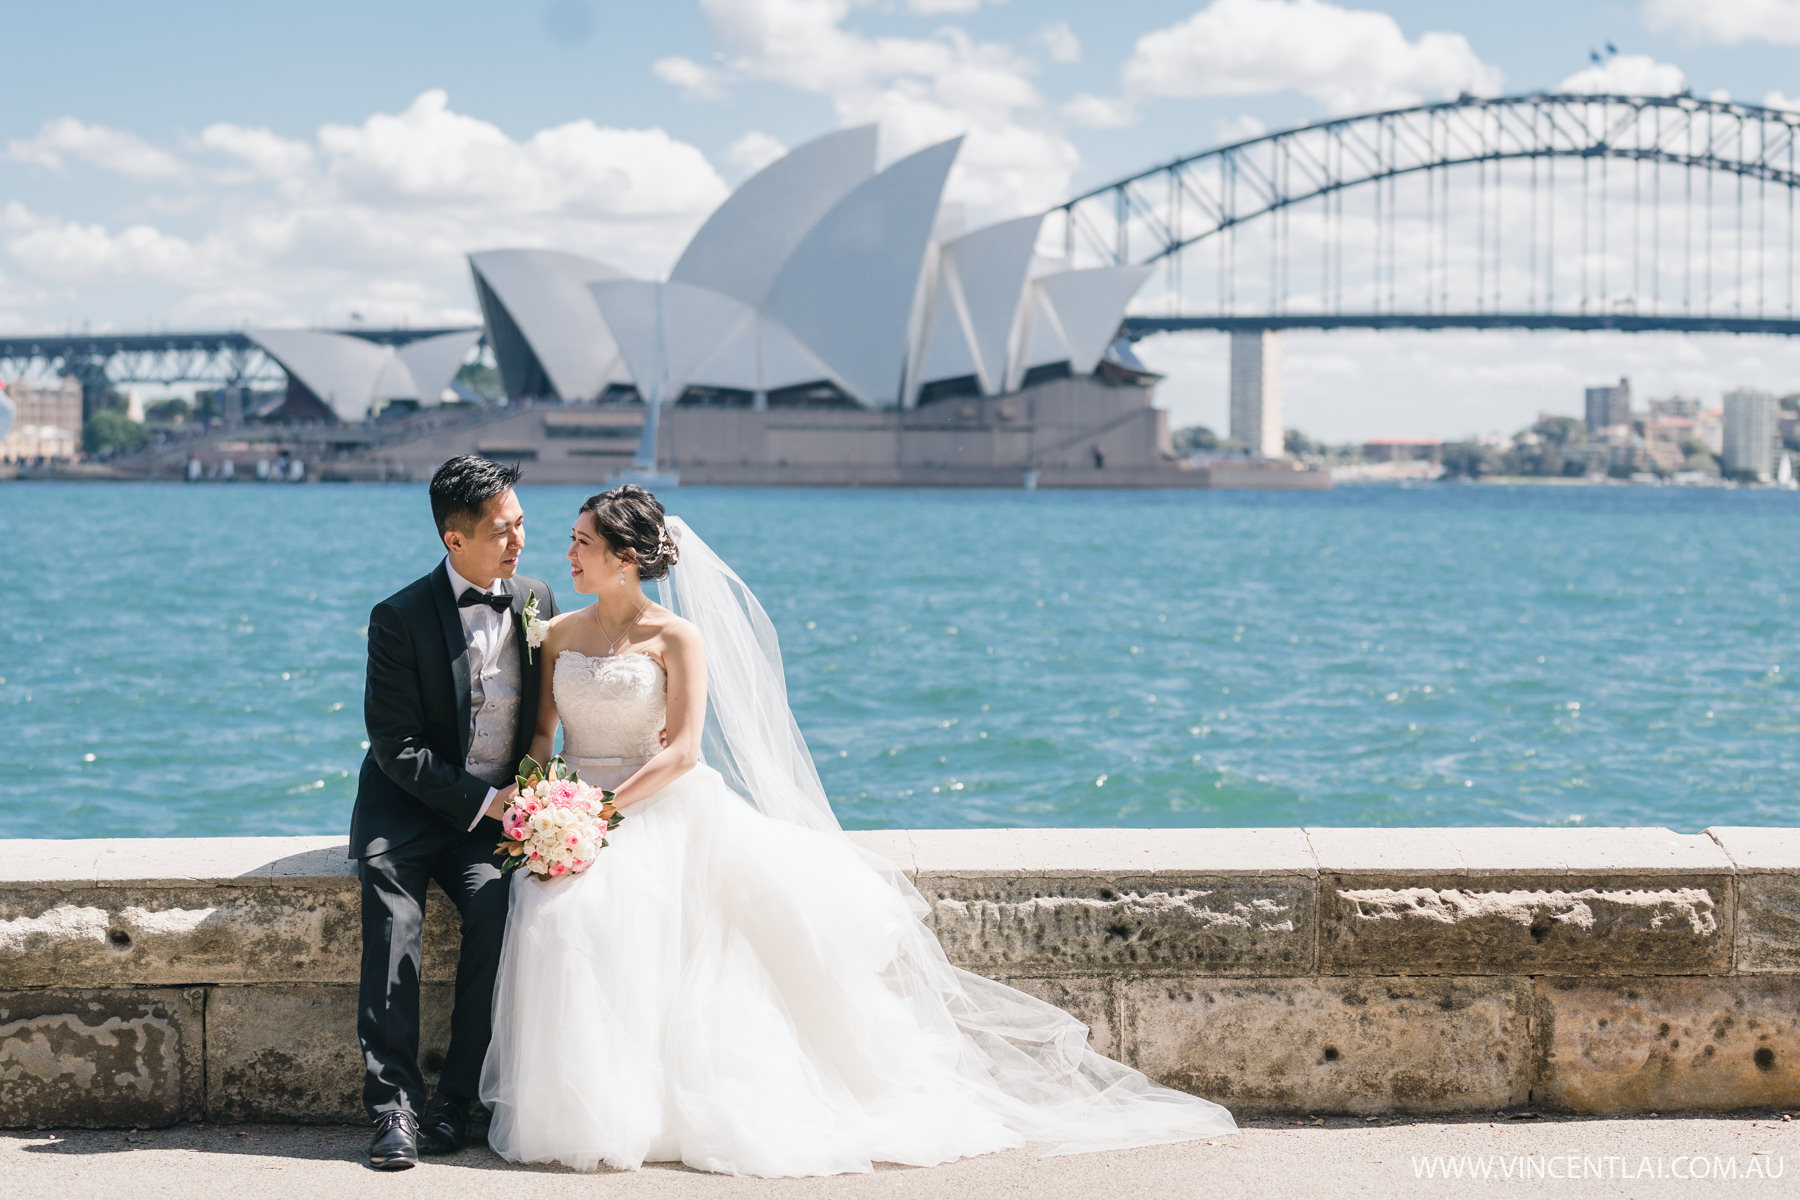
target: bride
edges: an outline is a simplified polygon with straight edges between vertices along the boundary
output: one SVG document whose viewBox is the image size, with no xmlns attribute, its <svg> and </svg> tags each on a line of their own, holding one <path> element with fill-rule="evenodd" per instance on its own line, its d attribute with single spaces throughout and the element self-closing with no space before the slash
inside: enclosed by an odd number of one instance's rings
<svg viewBox="0 0 1800 1200">
<path fill-rule="evenodd" d="M 584 781 L 614 789 L 625 819 L 589 871 L 554 881 L 516 872 L 495 996 L 493 1038 L 483 1069 L 480 1098 L 494 1108 L 489 1143 L 505 1159 L 589 1169 L 678 1160 L 696 1169 L 760 1177 L 868 1171 L 875 1162 L 929 1165 L 1027 1144 L 1051 1153 L 1160 1143 L 1227 1133 L 1236 1127 L 1225 1108 L 1160 1086 L 1087 1048 L 1086 1027 L 1053 1006 L 950 965 L 923 918 L 929 908 L 894 864 L 861 850 L 841 833 L 788 705 L 776 637 L 768 617 L 737 575 L 645 489 L 629 485 L 589 498 L 576 519 L 568 555 L 575 589 L 595 602 L 551 620 L 541 651 L 548 666 L 532 757 L 547 759 L 560 720 L 566 759 Z M 659 581 L 660 604 L 643 594 L 643 582 Z"/>
</svg>

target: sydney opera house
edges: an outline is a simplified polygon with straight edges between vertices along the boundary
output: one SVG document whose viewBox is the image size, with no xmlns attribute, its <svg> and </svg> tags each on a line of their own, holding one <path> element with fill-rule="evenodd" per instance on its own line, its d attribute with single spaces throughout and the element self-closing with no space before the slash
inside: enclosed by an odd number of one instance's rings
<svg viewBox="0 0 1800 1200">
<path fill-rule="evenodd" d="M 746 181 L 701 226 L 664 279 L 639 279 L 601 262 L 553 249 L 495 249 L 468 256 L 485 328 L 391 348 L 328 332 L 274 331 L 253 335 L 291 376 L 286 406 L 355 420 L 394 400 L 433 404 L 479 336 L 485 336 L 509 399 L 514 415 L 382 450 L 387 478 L 468 450 L 529 461 L 537 481 L 595 482 L 627 469 L 678 475 L 683 482 L 1206 485 L 1169 452 L 1164 416 L 1151 402 L 1154 380 L 1118 337 L 1122 314 L 1152 269 L 1139 265 L 1071 271 L 1037 252 L 1042 214 L 963 232 L 943 229 L 941 195 L 962 139 L 932 145 L 877 170 L 877 129 L 867 126 L 834 132 L 795 149 Z"/>
</svg>

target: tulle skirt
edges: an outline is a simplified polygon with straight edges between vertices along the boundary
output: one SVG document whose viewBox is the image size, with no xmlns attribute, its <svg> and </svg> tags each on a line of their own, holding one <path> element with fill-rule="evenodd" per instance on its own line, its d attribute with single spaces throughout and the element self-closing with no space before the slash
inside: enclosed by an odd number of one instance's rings
<svg viewBox="0 0 1800 1200">
<path fill-rule="evenodd" d="M 1050 1005 L 950 966 L 920 916 L 923 905 L 891 868 L 840 836 L 766 818 L 730 791 L 716 772 L 702 765 L 630 810 L 590 870 L 554 882 L 515 874 L 480 1097 L 494 1109 L 489 1144 L 512 1162 L 558 1162 L 581 1170 L 677 1160 L 700 1170 L 766 1177 L 869 1171 L 875 1162 L 927 1165 L 1030 1144 L 1053 1152 L 1154 1143 L 1215 1135 L 1236 1128 L 1223 1107 L 1163 1088 L 1087 1049 L 1085 1027 Z"/>
</svg>

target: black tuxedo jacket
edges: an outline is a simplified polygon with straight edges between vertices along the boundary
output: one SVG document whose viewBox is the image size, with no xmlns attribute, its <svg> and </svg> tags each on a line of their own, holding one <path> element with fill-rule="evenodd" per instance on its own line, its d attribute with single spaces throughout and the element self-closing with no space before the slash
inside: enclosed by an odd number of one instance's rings
<svg viewBox="0 0 1800 1200">
<path fill-rule="evenodd" d="M 467 641 L 444 562 L 430 572 L 374 606 L 369 619 L 365 712 L 369 748 L 361 769 L 350 833 L 350 856 L 360 859 L 391 851 L 441 823 L 465 832 L 491 785 L 465 770 L 471 723 L 471 683 Z M 518 575 L 501 585 L 512 592 L 511 616 L 519 646 L 521 700 L 513 758 L 526 754 L 537 721 L 542 654 L 527 654 L 523 612 L 529 595 L 538 596 L 538 618 L 546 620 L 558 612 L 550 587 L 542 581 Z"/>
</svg>

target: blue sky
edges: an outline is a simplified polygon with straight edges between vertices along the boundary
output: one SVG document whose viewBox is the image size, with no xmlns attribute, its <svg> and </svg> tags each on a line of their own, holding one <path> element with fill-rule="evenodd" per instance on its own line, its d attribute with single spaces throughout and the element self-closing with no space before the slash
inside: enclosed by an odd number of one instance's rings
<svg viewBox="0 0 1800 1200">
<path fill-rule="evenodd" d="M 66 0 L 10 10 L 0 123 L 0 329 L 221 325 L 465 319 L 475 312 L 460 254 L 494 244 L 559 244 L 650 275 L 665 270 L 706 211 L 770 154 L 845 123 L 880 119 L 888 155 L 958 131 L 971 133 L 950 192 L 974 222 L 1030 212 L 1081 188 L 1214 144 L 1224 136 L 1461 90 L 1526 91 L 1559 86 L 1588 67 L 1589 49 L 1615 43 L 1614 82 L 1781 103 L 1800 94 L 1800 0 L 1329 4 L 1316 0 L 1140 0 L 1104 5 L 1042 0 L 664 0 L 660 3 L 496 2 L 127 5 Z M 1544 408 L 1576 409 L 1581 382 L 1632 373 L 1641 391 L 1711 392 L 1740 383 L 1800 390 L 1800 359 L 1783 343 L 1725 339 L 1400 334 L 1295 336 L 1288 340 L 1289 422 L 1332 438 L 1510 429 Z M 1223 345 L 1213 337 L 1146 345 L 1176 422 L 1223 420 Z"/>
</svg>

